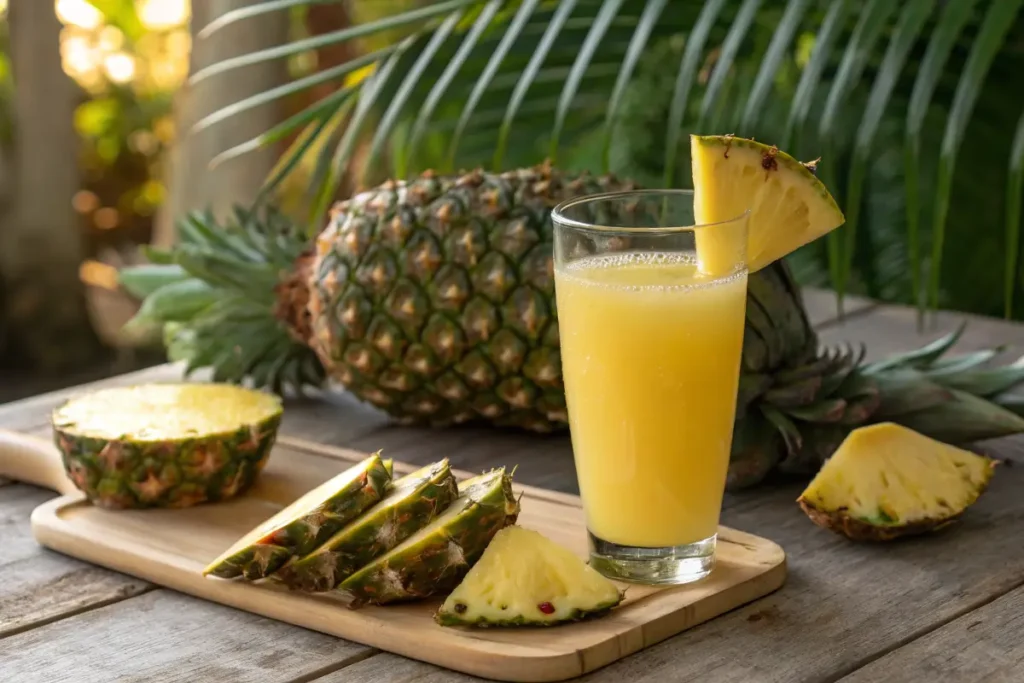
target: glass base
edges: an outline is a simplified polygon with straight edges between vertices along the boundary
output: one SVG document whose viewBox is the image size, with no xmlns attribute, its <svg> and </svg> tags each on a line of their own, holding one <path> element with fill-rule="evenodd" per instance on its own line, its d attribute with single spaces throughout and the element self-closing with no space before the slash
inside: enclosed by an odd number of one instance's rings
<svg viewBox="0 0 1024 683">
<path fill-rule="evenodd" d="M 715 564 L 716 535 L 693 543 L 672 547 L 652 548 L 625 546 L 603 540 L 588 532 L 590 543 L 590 565 L 600 573 L 611 579 L 642 584 L 685 584 L 701 580 L 710 574 Z"/>
</svg>

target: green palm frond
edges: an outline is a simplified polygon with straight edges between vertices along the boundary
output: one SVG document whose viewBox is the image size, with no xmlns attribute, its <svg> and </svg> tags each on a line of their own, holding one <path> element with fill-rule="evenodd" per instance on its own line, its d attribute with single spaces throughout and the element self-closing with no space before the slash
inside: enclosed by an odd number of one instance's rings
<svg viewBox="0 0 1024 683">
<path fill-rule="evenodd" d="M 253 107 L 331 83 L 335 90 L 260 136 L 220 153 L 219 163 L 298 134 L 265 186 L 264 199 L 316 149 L 309 194 L 312 221 L 317 224 L 347 176 L 366 186 L 387 177 L 408 178 L 430 167 L 447 172 L 478 165 L 501 170 L 551 159 L 562 166 L 631 176 L 646 184 L 688 185 L 686 133 L 729 133 L 769 140 L 806 158 L 824 157 L 819 171 L 845 211 L 848 223 L 822 244 L 809 245 L 792 257 L 808 275 L 825 271 L 840 297 L 852 291 L 929 307 L 950 306 L 1013 316 L 1016 291 L 1024 286 L 1019 270 L 1021 196 L 1024 186 L 1024 91 L 1006 86 L 1024 64 L 1024 0 L 867 0 L 628 0 L 408 0 L 366 22 L 227 60 L 196 73 L 192 80 L 224 78 L 240 67 L 373 37 L 372 51 L 209 114 L 199 126 L 222 125 Z M 316 0 L 269 0 L 223 15 L 199 34 L 215 41 L 220 29 L 264 13 L 291 10 Z"/>
</svg>

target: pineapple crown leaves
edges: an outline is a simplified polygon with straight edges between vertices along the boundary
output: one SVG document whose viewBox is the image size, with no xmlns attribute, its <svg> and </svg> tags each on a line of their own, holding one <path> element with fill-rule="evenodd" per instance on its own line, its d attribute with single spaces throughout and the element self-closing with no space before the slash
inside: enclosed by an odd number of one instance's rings
<svg viewBox="0 0 1024 683">
<path fill-rule="evenodd" d="M 1024 432 L 1024 398 L 1012 392 L 1024 379 L 1024 357 L 1006 366 L 988 366 L 1003 348 L 994 348 L 946 356 L 963 332 L 963 324 L 957 330 L 921 348 L 869 363 L 863 363 L 864 349 L 845 346 L 827 349 L 811 360 L 771 375 L 746 375 L 741 382 L 740 408 L 737 437 L 743 467 L 731 472 L 731 487 L 739 488 L 762 479 L 772 467 L 793 474 L 813 474 L 853 428 L 871 422 L 892 421 L 939 440 L 959 445 Z M 764 447 L 772 438 L 777 445 Z"/>
<path fill-rule="evenodd" d="M 146 253 L 150 263 L 121 270 L 120 281 L 127 291 L 142 300 L 141 308 L 126 327 L 162 326 L 164 343 L 170 360 L 186 362 L 186 376 L 205 366 L 212 369 L 212 380 L 239 383 L 249 378 L 255 386 L 268 387 L 280 394 L 288 387 L 300 391 L 305 385 L 322 386 L 325 372 L 312 350 L 292 336 L 287 326 L 275 316 L 276 290 L 282 279 L 293 270 L 295 261 L 309 248 L 309 240 L 296 224 L 272 206 L 252 211 L 237 206 L 228 219 L 219 222 L 210 211 L 191 213 L 179 222 L 179 242 L 169 249 L 147 248 Z"/>
</svg>

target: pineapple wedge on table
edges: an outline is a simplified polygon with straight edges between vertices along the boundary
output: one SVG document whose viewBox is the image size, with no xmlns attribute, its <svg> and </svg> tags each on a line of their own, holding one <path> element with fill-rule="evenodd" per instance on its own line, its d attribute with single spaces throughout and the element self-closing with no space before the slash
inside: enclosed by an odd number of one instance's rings
<svg viewBox="0 0 1024 683">
<path fill-rule="evenodd" d="M 510 476 L 503 467 L 459 483 L 460 495 L 440 516 L 392 550 L 361 568 L 338 585 L 337 591 L 355 607 L 365 604 L 381 605 L 439 595 L 452 589 L 481 556 L 496 533 L 504 527 L 515 524 L 519 513 L 519 505 L 512 492 Z"/>
<path fill-rule="evenodd" d="M 443 459 L 394 481 L 390 491 L 382 500 L 344 527 L 311 553 L 284 566 L 274 575 L 292 589 L 313 592 L 330 591 L 360 568 L 393 548 L 444 512 L 458 495 L 458 488 L 448 460 Z"/>
<path fill-rule="evenodd" d="M 855 540 L 880 541 L 937 530 L 953 522 L 984 492 L 994 472 L 995 460 L 930 439 L 902 426 L 890 423 L 881 423 L 856 429 L 845 440 L 798 499 L 803 511 L 818 525 Z"/>
<path fill-rule="evenodd" d="M 249 581 L 268 577 L 294 558 L 307 555 L 384 496 L 391 483 L 391 471 L 376 452 L 307 493 L 245 535 L 204 569 L 203 574 L 228 579 L 241 576 Z"/>
<path fill-rule="evenodd" d="M 95 505 L 109 509 L 178 508 L 230 499 L 247 491 L 263 469 L 274 444 L 283 411 L 280 399 L 268 393 L 222 384 L 158 383 L 97 390 L 68 400 L 54 411 L 51 418 L 55 441 L 70 479 Z"/>
<path fill-rule="evenodd" d="M 498 532 L 477 563 L 448 597 L 436 613 L 435 620 L 443 626 L 507 627 L 514 626 L 550 626 L 601 616 L 622 602 L 623 594 L 616 585 L 585 563 L 573 553 L 535 531 L 516 526 L 510 526 Z"/>
</svg>

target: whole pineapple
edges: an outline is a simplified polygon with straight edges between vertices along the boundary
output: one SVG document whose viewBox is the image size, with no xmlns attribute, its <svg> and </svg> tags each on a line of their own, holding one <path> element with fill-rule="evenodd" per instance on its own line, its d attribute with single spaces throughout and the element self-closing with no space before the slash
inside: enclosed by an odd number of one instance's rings
<svg viewBox="0 0 1024 683">
<path fill-rule="evenodd" d="M 171 251 L 151 254 L 166 274 L 206 282 L 210 293 L 192 308 L 167 302 L 168 316 L 151 306 L 146 315 L 164 324 L 171 359 L 188 361 L 188 370 L 211 366 L 215 379 L 239 381 L 246 377 L 277 390 L 331 380 L 400 421 L 441 426 L 477 420 L 542 432 L 566 427 L 553 282 L 551 208 L 568 197 L 633 188 L 633 184 L 610 176 L 570 175 L 543 165 L 499 174 L 476 172 L 446 178 L 429 172 L 410 182 L 388 182 L 337 204 L 325 229 L 311 243 L 278 212 L 238 213 L 232 224 L 220 225 L 210 217 L 192 216 L 182 226 L 182 242 Z M 958 443 L 1024 431 L 1024 419 L 990 401 L 1022 378 L 1020 369 L 977 370 L 969 361 L 940 358 L 956 339 L 866 367 L 852 350 L 820 352 L 792 275 L 780 259 L 750 275 L 741 387 L 729 483 L 732 489 L 755 484 L 775 469 L 804 474 L 815 472 L 853 426 L 883 419 L 905 424 L 936 438 Z M 122 273 L 126 287 L 156 300 L 168 284 L 151 291 L 131 270 Z"/>
</svg>

